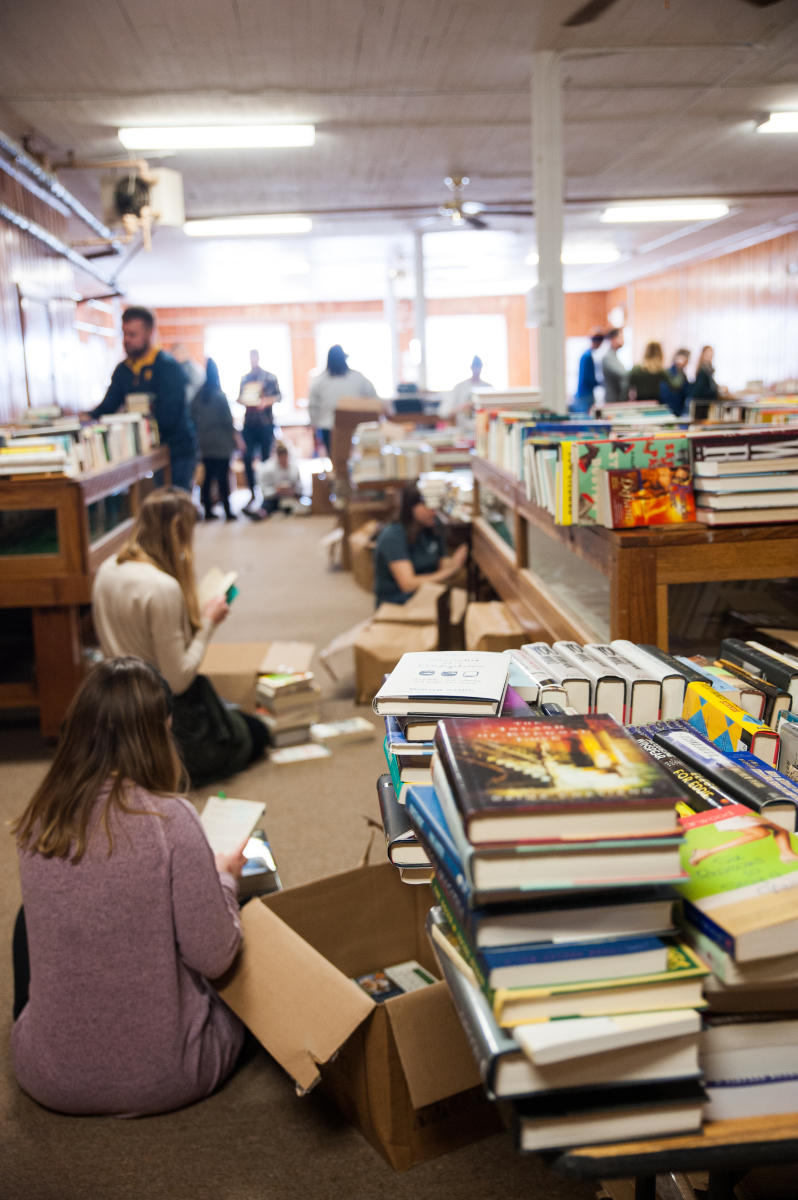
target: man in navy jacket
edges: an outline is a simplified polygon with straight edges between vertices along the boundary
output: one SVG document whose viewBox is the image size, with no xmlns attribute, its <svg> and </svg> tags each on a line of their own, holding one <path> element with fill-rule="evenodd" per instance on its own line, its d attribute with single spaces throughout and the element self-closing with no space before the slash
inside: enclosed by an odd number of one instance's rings
<svg viewBox="0 0 798 1200">
<path fill-rule="evenodd" d="M 579 366 L 578 383 L 572 411 L 579 413 L 590 414 L 595 398 L 594 392 L 597 385 L 603 382 L 597 362 L 597 353 L 604 340 L 604 333 L 600 330 L 594 330 L 590 337 L 591 345 L 580 357 Z"/>
<path fill-rule="evenodd" d="M 109 387 L 101 403 L 89 414 L 94 420 L 123 408 L 130 394 L 149 395 L 150 411 L 157 422 L 161 443 L 170 447 L 172 485 L 191 492 L 197 456 L 196 435 L 186 401 L 186 380 L 182 369 L 177 361 L 153 342 L 155 319 L 147 308 L 128 307 L 122 315 L 123 346 L 128 357 L 114 369 Z"/>
</svg>

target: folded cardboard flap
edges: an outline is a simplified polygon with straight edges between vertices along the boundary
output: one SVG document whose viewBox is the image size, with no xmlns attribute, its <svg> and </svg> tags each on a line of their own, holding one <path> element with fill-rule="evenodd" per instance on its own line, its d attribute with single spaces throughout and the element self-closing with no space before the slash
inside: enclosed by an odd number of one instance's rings
<svg viewBox="0 0 798 1200">
<path fill-rule="evenodd" d="M 493 651 L 519 647 L 529 640 L 527 633 L 508 607 L 502 601 L 489 601 L 469 604 L 465 616 L 465 647 L 470 650 Z"/>
<path fill-rule="evenodd" d="M 435 624 L 438 620 L 438 605 L 440 598 L 447 589 L 444 585 L 427 582 L 420 585 L 416 591 L 404 604 L 382 603 L 376 611 L 373 619 L 377 622 L 395 622 L 401 624 Z"/>
<path fill-rule="evenodd" d="M 375 1006 L 367 994 L 339 971 L 285 922 L 270 911 L 265 898 L 254 898 L 242 909 L 243 948 L 232 970 L 218 988 L 223 999 L 295 1081 L 300 1091 L 308 1091 L 320 1080 L 319 1065 L 327 1062 L 360 1024 L 370 1016 Z"/>
<path fill-rule="evenodd" d="M 438 647 L 438 624 L 402 624 L 394 622 L 372 622 L 358 635 L 355 645 L 356 698 L 358 703 L 369 703 L 381 686 L 385 675 L 394 668 L 403 654 L 409 651 L 430 651 Z"/>
<path fill-rule="evenodd" d="M 259 662 L 257 669 L 258 674 L 289 672 L 303 672 L 310 671 L 315 647 L 312 643 L 300 642 L 274 641 L 269 644 L 268 649 Z"/>
<path fill-rule="evenodd" d="M 480 1074 L 461 1024 L 454 1010 L 446 983 L 440 982 L 401 997 L 401 1003 L 386 1001 L 386 1012 L 403 1069 L 413 1108 L 418 1109 L 480 1084 Z"/>
</svg>

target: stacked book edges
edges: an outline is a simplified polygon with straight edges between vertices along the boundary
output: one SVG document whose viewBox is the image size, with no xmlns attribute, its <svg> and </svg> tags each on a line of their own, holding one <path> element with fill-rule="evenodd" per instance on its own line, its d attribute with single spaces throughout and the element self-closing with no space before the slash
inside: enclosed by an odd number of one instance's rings
<svg viewBox="0 0 798 1200">
<path fill-rule="evenodd" d="M 682 836 L 675 808 L 682 794 L 671 778 L 614 719 L 606 715 L 565 714 L 551 717 L 443 719 L 433 737 L 432 784 L 409 785 L 403 815 L 433 870 L 436 905 L 429 917 L 429 933 L 490 1094 L 506 1102 L 522 1149 L 537 1150 L 571 1144 L 589 1134 L 592 1141 L 699 1129 L 703 1102 L 698 1059 L 702 983 L 709 969 L 673 927 L 675 885 L 686 879 L 680 860 Z"/>
<path fill-rule="evenodd" d="M 299 745 L 309 742 L 311 726 L 320 721 L 319 700 L 321 690 L 310 671 L 272 673 L 259 675 L 256 686 L 256 698 L 257 712 L 269 730 L 272 743 L 276 748 Z"/>
<path fill-rule="evenodd" d="M 158 444 L 157 426 L 151 417 L 138 413 L 117 413 L 106 416 L 102 421 L 85 424 L 73 419 L 54 420 L 50 423 L 0 430 L 0 476 L 59 474 L 76 474 L 98 470 L 112 464 L 150 453 Z"/>
</svg>

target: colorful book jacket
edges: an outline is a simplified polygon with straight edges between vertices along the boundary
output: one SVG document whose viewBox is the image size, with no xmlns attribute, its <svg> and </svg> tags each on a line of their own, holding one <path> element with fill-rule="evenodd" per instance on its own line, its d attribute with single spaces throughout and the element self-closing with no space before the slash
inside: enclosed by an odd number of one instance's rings
<svg viewBox="0 0 798 1200">
<path fill-rule="evenodd" d="M 708 684 L 691 681 L 686 689 L 683 716 L 695 729 L 723 751 L 749 750 L 772 766 L 778 758 L 778 735 L 766 725 L 759 722 Z"/>
<path fill-rule="evenodd" d="M 742 429 L 723 432 L 699 433 L 689 438 L 694 463 L 706 463 L 761 462 L 764 469 L 769 461 L 791 457 L 798 457 L 798 436 L 794 427 L 771 427 L 767 429 Z"/>
<path fill-rule="evenodd" d="M 695 502 L 691 475 L 688 466 L 666 467 L 626 469 L 610 469 L 605 473 L 609 499 L 607 522 L 614 529 L 691 522 L 696 520 Z"/>
<path fill-rule="evenodd" d="M 798 839 L 739 804 L 725 809 L 695 813 L 683 809 L 681 821 L 686 838 L 681 852 L 684 867 L 689 875 L 688 881 L 677 885 L 677 891 L 684 897 L 684 917 L 734 958 L 736 947 L 735 936 L 725 927 L 724 913 L 749 906 L 751 914 L 770 898 L 781 899 L 780 912 L 772 924 L 798 920 Z"/>
<path fill-rule="evenodd" d="M 598 519 L 597 511 L 598 487 L 603 469 L 666 467 L 687 467 L 690 461 L 688 440 L 683 436 L 666 433 L 573 442 L 571 452 L 573 463 L 573 504 L 574 520 L 580 524 L 596 524 Z"/>
<path fill-rule="evenodd" d="M 607 808 L 666 808 L 682 797 L 678 788 L 613 718 L 603 714 L 561 716 L 524 721 L 497 719 L 444 720 L 438 724 L 435 741 L 445 773 L 467 829 L 471 821 L 486 816 L 585 811 Z"/>
</svg>

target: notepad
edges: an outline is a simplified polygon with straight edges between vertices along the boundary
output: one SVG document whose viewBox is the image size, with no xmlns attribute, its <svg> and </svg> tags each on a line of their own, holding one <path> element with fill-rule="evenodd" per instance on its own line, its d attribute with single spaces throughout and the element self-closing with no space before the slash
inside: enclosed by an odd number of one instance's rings
<svg viewBox="0 0 798 1200">
<path fill-rule="evenodd" d="M 249 800 L 210 796 L 207 801 L 199 817 L 214 854 L 222 853 L 229 854 L 236 850 L 246 841 L 265 810 L 265 804 Z"/>
</svg>

